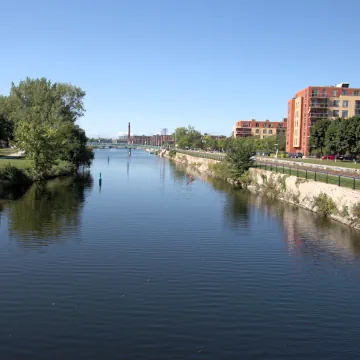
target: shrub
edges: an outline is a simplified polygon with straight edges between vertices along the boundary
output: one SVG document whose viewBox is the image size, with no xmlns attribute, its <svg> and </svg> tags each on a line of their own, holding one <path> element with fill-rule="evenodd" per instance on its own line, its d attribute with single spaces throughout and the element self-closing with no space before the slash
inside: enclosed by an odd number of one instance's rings
<svg viewBox="0 0 360 360">
<path fill-rule="evenodd" d="M 325 217 L 326 217 L 337 212 L 337 208 L 335 203 L 333 199 L 331 197 L 324 193 L 320 193 L 320 195 L 316 196 L 313 197 L 313 206 L 312 204 L 313 209 L 316 208 L 317 212 L 321 215 Z"/>
<path fill-rule="evenodd" d="M 59 161 L 58 163 L 53 166 L 50 172 L 49 176 L 52 177 L 62 176 L 66 176 L 74 174 L 76 170 L 76 166 L 73 164 L 69 162 L 65 161 Z"/>
<path fill-rule="evenodd" d="M 243 188 L 247 189 L 248 186 L 252 184 L 253 180 L 250 172 L 248 171 L 241 176 L 240 175 L 239 181 L 241 184 Z"/>
<path fill-rule="evenodd" d="M 0 169 L 0 180 L 8 181 L 11 186 L 16 185 L 24 185 L 32 183 L 31 179 L 25 170 L 20 169 L 12 165 L 8 164 L 2 169 Z"/>
<path fill-rule="evenodd" d="M 360 220 L 360 203 L 356 203 L 358 204 L 354 204 L 352 208 L 352 213 L 354 217 L 358 220 Z"/>
<path fill-rule="evenodd" d="M 343 206 L 341 211 L 340 214 L 342 217 L 348 217 L 349 215 L 348 206 Z"/>
<path fill-rule="evenodd" d="M 176 151 L 174 150 L 170 150 L 168 154 L 169 158 L 172 159 L 176 156 Z"/>
<path fill-rule="evenodd" d="M 234 180 L 230 165 L 226 160 L 215 163 L 213 163 L 208 165 L 210 170 L 213 172 L 214 176 L 220 179 L 226 180 L 228 179 L 232 179 Z"/>
</svg>

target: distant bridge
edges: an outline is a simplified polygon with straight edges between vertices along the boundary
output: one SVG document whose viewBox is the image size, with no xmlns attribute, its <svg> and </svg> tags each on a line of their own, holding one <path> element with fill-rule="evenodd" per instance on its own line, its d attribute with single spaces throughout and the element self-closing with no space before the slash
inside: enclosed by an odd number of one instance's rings
<svg viewBox="0 0 360 360">
<path fill-rule="evenodd" d="M 148 148 L 154 149 L 158 149 L 162 148 L 160 146 L 150 145 L 130 144 L 122 143 L 118 144 L 114 143 L 94 142 L 88 142 L 88 144 L 87 145 L 92 147 L 104 149 L 112 149 L 110 148 L 117 149 L 123 149 L 127 148 L 136 149 L 150 149 Z"/>
</svg>

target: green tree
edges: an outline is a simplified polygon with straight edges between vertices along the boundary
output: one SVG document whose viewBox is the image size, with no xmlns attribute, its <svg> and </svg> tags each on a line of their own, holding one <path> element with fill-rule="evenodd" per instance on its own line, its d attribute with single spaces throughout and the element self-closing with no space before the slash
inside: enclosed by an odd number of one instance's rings
<svg viewBox="0 0 360 360">
<path fill-rule="evenodd" d="M 12 84 L 10 95 L 11 108 L 10 119 L 15 123 L 15 139 L 18 145 L 33 162 L 33 175 L 36 180 L 46 177 L 53 166 L 58 160 L 66 158 L 76 166 L 80 164 L 88 164 L 92 159 L 91 154 L 85 152 L 86 136 L 74 123 L 84 112 L 83 99 L 86 93 L 78 87 L 61 83 L 53 83 L 45 78 L 37 79 L 28 78 L 16 85 Z"/>
<path fill-rule="evenodd" d="M 310 144 L 310 148 L 314 150 L 319 150 L 322 156 L 323 152 L 326 147 L 326 133 L 331 122 L 327 119 L 322 119 L 324 120 L 319 120 L 315 122 L 315 124 L 311 127 Z"/>
<path fill-rule="evenodd" d="M 13 122 L 11 121 L 9 117 L 10 109 L 10 103 L 8 97 L 4 96 L 0 96 L 0 140 L 7 142 L 7 146 L 9 145 L 9 141 L 12 141 L 14 138 L 14 129 Z"/>
<path fill-rule="evenodd" d="M 286 149 L 286 133 L 285 131 L 281 131 L 276 137 L 277 138 L 276 141 L 278 145 L 278 150 L 281 151 L 285 151 Z"/>
<path fill-rule="evenodd" d="M 74 125 L 69 129 L 67 129 L 67 139 L 64 146 L 63 154 L 61 159 L 69 162 L 75 165 L 76 169 L 82 166 L 85 167 L 90 167 L 92 162 L 94 158 L 94 153 L 87 145 L 88 138 L 86 136 L 85 131 L 78 126 Z"/>
<path fill-rule="evenodd" d="M 326 151 L 328 153 L 333 154 L 337 154 L 339 151 L 339 143 L 338 138 L 340 134 L 339 135 L 340 123 L 344 120 L 340 119 L 335 120 L 331 121 L 326 131 L 325 137 Z"/>
<path fill-rule="evenodd" d="M 233 178 L 238 178 L 242 175 L 253 165 L 254 161 L 252 154 L 254 151 L 254 144 L 250 141 L 245 140 L 247 139 L 239 139 L 232 142 L 227 152 L 226 160 L 230 165 L 231 171 Z"/>
</svg>

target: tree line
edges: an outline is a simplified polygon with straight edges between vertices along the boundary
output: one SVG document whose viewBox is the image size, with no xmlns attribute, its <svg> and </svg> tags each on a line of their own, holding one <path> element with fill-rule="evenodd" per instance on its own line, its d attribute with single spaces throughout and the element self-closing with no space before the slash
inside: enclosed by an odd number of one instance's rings
<svg viewBox="0 0 360 360">
<path fill-rule="evenodd" d="M 225 152 L 231 148 L 233 148 L 235 143 L 242 142 L 248 144 L 255 151 L 274 152 L 276 148 L 280 151 L 285 151 L 286 141 L 285 132 L 278 135 L 269 136 L 262 139 L 256 136 L 253 136 L 245 138 L 237 138 L 231 137 L 215 138 L 207 134 L 203 134 L 196 130 L 194 126 L 190 126 L 186 127 L 177 127 L 172 135 L 178 147 L 183 149 L 188 148 L 218 151 L 223 151 Z"/>
<path fill-rule="evenodd" d="M 89 167 L 94 157 L 93 151 L 87 147 L 87 138 L 84 130 L 75 123 L 85 112 L 83 100 L 86 93 L 79 87 L 64 83 L 52 82 L 46 78 L 36 79 L 28 78 L 17 85 L 12 83 L 9 96 L 0 96 L 0 140 L 13 145 L 18 149 L 24 151 L 26 155 L 31 161 L 31 177 L 36 180 L 48 177 L 54 167 L 60 163 L 75 170 L 82 166 Z"/>
<path fill-rule="evenodd" d="M 311 128 L 310 147 L 311 152 L 319 156 L 326 154 L 353 155 L 360 154 L 360 119 L 357 117 L 350 117 L 352 118 L 345 119 L 339 118 L 335 120 L 330 120 L 326 119 L 317 121 Z"/>
</svg>

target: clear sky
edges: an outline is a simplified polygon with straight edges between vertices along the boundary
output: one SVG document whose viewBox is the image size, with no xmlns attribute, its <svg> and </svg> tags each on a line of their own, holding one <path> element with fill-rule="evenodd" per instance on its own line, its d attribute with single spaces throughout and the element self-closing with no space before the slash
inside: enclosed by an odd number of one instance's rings
<svg viewBox="0 0 360 360">
<path fill-rule="evenodd" d="M 70 82 L 83 88 L 87 93 L 85 104 L 87 112 L 80 122 L 90 136 L 112 136 L 127 131 L 127 123 L 131 121 L 134 134 L 147 134 L 159 132 L 163 127 L 171 130 L 179 126 L 193 125 L 202 132 L 229 135 L 236 120 L 253 118 L 278 121 L 287 115 L 287 101 L 299 90 L 309 85 L 332 85 L 346 80 L 355 87 L 360 87 L 360 50 L 359 46 L 360 0 L 305 0 L 301 1 L 279 0 L 97 0 L 46 0 L 22 0 L 14 1 L 0 0 L 1 21 L 0 94 L 7 94 L 12 80 L 16 83 L 27 77 L 47 77 L 53 81 Z"/>
</svg>

